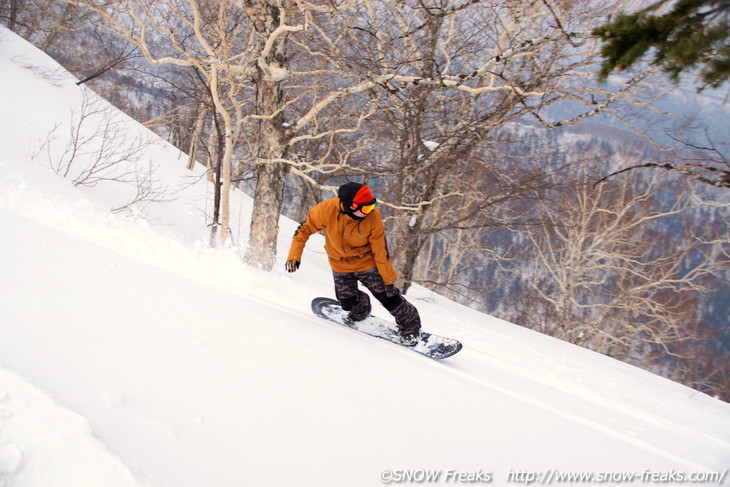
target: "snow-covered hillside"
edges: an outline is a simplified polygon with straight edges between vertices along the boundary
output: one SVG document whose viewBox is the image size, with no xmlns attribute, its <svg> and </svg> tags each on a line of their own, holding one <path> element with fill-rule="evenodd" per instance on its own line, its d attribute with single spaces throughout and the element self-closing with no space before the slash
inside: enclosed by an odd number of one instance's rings
<svg viewBox="0 0 730 487">
<path fill-rule="evenodd" d="M 450 359 L 435 362 L 408 350 L 314 318 L 308 308 L 312 297 L 334 293 L 320 238 L 311 239 L 300 272 L 285 275 L 282 261 L 271 274 L 241 264 L 242 248 L 208 249 L 204 216 L 210 204 L 210 190 L 204 178 L 184 170 L 185 156 L 160 141 L 137 164 L 152 162 L 174 201 L 109 212 L 130 200 L 130 186 L 114 182 L 76 187 L 50 169 L 68 138 L 72 110 L 79 112 L 83 88 L 43 54 L 3 28 L 0 32 L 0 343 L 0 487 L 105 487 L 376 486 L 385 483 L 466 484 L 557 483 L 568 474 L 589 475 L 573 485 L 608 479 L 619 483 L 648 484 L 681 479 L 730 483 L 730 405 L 625 364 L 473 311 L 417 287 L 408 292 L 429 331 L 460 339 L 465 349 Z M 234 235 L 237 243 L 246 241 L 250 200 L 235 194 Z M 296 223 L 282 219 L 282 256 Z M 50 151 L 36 153 L 58 123 Z M 120 114 L 127 132 L 144 130 Z"/>
</svg>

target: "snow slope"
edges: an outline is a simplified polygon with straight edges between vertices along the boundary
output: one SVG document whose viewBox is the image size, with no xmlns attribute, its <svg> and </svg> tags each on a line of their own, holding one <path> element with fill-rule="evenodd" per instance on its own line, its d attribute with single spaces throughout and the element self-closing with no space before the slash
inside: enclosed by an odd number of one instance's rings
<svg viewBox="0 0 730 487">
<path fill-rule="evenodd" d="M 149 149 L 148 157 L 174 193 L 174 201 L 113 214 L 108 210 L 129 200 L 129 188 L 114 182 L 78 188 L 49 169 L 49 158 L 31 156 L 57 123 L 60 127 L 51 160 L 68 130 L 71 109 L 80 107 L 82 87 L 43 54 L 3 28 L 0 32 L 0 256 L 0 487 L 125 486 L 377 486 L 385 482 L 442 484 L 557 482 L 567 473 L 584 473 L 603 481 L 607 475 L 634 475 L 633 484 L 654 483 L 684 475 L 726 484 L 730 465 L 730 405 L 625 364 L 473 311 L 418 287 L 409 292 L 429 331 L 461 339 L 465 350 L 440 362 L 312 317 L 308 307 L 312 296 L 332 294 L 331 278 L 319 236 L 310 241 L 299 273 L 284 274 L 283 262 L 270 274 L 241 264 L 242 248 L 207 249 L 204 214 L 210 203 L 210 189 L 205 180 L 184 170 L 184 156 L 163 142 Z M 235 193 L 234 236 L 245 243 L 250 200 Z M 282 219 L 282 256 L 296 223 Z M 127 131 L 144 131 L 139 125 L 121 115 Z"/>
</svg>

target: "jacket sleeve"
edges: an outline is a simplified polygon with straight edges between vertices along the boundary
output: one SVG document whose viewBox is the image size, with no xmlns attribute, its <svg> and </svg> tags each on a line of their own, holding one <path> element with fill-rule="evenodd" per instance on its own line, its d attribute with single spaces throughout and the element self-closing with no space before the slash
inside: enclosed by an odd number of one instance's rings
<svg viewBox="0 0 730 487">
<path fill-rule="evenodd" d="M 388 285 L 394 284 L 398 277 L 392 265 L 389 255 L 383 222 L 380 212 L 376 209 L 373 213 L 374 219 L 372 229 L 370 236 L 370 245 L 375 257 L 376 266 L 385 284 Z"/>
<path fill-rule="evenodd" d="M 307 217 L 306 221 L 299 225 L 293 236 L 287 260 L 294 260 L 301 262 L 304 248 L 310 236 L 320 231 L 323 227 L 320 216 L 321 211 L 320 204 L 311 209 Z"/>
</svg>

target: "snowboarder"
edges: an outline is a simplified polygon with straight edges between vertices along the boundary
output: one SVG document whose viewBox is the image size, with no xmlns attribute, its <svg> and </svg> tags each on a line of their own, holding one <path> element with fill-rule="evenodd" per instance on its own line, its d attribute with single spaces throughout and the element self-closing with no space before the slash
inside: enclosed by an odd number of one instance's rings
<svg viewBox="0 0 730 487">
<path fill-rule="evenodd" d="M 355 182 L 349 182 L 339 187 L 337 196 L 319 203 L 311 209 L 305 222 L 299 226 L 293 237 L 286 264 L 286 271 L 294 272 L 299 268 L 305 245 L 310 236 L 321 230 L 325 231 L 325 249 L 333 272 L 336 296 L 344 311 L 348 311 L 348 319 L 354 322 L 367 318 L 371 310 L 370 298 L 358 288 L 358 281 L 367 287 L 373 295 L 394 317 L 404 345 L 413 346 L 418 342 L 421 327 L 419 314 L 416 308 L 406 300 L 394 285 L 397 277 L 389 256 L 381 213 L 376 207 L 376 201 L 369 187 Z"/>
</svg>

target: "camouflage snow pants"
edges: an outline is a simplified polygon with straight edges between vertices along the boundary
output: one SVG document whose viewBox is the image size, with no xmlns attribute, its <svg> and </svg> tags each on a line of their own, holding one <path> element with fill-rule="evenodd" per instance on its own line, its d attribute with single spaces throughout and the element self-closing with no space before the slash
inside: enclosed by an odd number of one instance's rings
<svg viewBox="0 0 730 487">
<path fill-rule="evenodd" d="M 376 268 L 366 271 L 347 273 L 341 273 L 333 271 L 336 297 L 344 310 L 349 311 L 349 317 L 354 321 L 362 320 L 370 314 L 371 308 L 369 296 L 358 288 L 358 281 L 364 284 L 373 295 L 390 313 L 394 318 L 401 334 L 413 333 L 419 331 L 421 327 L 419 314 L 416 308 L 404 298 L 398 289 L 392 285 L 386 286 Z"/>
</svg>

